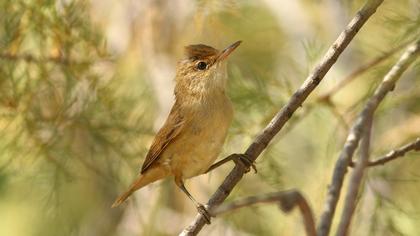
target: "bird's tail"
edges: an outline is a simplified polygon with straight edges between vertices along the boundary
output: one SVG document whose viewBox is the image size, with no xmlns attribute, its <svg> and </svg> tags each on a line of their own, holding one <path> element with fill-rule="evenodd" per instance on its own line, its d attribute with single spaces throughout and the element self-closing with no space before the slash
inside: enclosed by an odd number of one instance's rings
<svg viewBox="0 0 420 236">
<path fill-rule="evenodd" d="M 127 200 L 130 195 L 135 191 L 131 189 L 127 191 L 118 197 L 112 205 L 111 207 L 113 208 L 117 207 Z"/>
<path fill-rule="evenodd" d="M 163 178 L 167 176 L 167 172 L 159 168 L 151 168 L 153 169 L 149 169 L 146 173 L 139 175 L 137 179 L 132 183 L 128 191 L 127 191 L 119 196 L 112 205 L 112 208 L 117 207 L 127 200 L 131 195 L 133 193 L 137 190 L 153 182 Z"/>
</svg>

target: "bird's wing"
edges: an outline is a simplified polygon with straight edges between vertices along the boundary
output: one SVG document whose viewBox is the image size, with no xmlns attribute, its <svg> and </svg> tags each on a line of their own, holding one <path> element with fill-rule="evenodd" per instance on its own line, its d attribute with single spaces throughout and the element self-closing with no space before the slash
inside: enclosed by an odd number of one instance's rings
<svg viewBox="0 0 420 236">
<path fill-rule="evenodd" d="M 171 110 L 171 111 L 164 125 L 158 132 L 155 137 L 147 155 L 141 169 L 141 174 L 143 174 L 155 161 L 159 159 L 160 155 L 165 149 L 181 132 L 185 126 L 185 120 L 180 111 L 179 107 L 177 103 L 175 103 Z"/>
</svg>

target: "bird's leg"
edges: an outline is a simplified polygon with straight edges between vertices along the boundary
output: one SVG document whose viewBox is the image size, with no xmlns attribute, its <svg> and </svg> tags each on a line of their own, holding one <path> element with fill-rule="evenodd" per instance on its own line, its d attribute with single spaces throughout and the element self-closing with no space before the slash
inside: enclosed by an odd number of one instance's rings
<svg viewBox="0 0 420 236">
<path fill-rule="evenodd" d="M 212 165 L 209 168 L 205 173 L 207 173 L 230 161 L 234 161 L 237 165 L 240 163 L 244 167 L 246 172 L 250 172 L 250 168 L 251 166 L 255 173 L 257 173 L 257 170 L 255 165 L 254 162 L 251 161 L 246 154 L 240 154 L 234 153 Z"/>
<path fill-rule="evenodd" d="M 210 218 L 211 220 L 211 216 L 210 214 L 205 207 L 205 206 L 200 203 L 194 199 L 194 197 L 189 193 L 181 179 L 175 178 L 175 181 L 177 185 L 188 197 L 194 204 L 196 206 L 197 210 L 205 219 L 207 224 L 209 224 L 211 223 Z"/>
</svg>

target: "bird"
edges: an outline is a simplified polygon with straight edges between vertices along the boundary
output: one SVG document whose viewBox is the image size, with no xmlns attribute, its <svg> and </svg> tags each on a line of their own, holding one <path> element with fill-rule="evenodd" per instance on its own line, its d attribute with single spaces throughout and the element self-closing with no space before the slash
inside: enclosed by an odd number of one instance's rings
<svg viewBox="0 0 420 236">
<path fill-rule="evenodd" d="M 179 61 L 176 67 L 175 85 L 174 92 L 175 101 L 165 122 L 156 135 L 145 158 L 139 174 L 127 191 L 116 199 L 111 207 L 117 207 L 125 201 L 137 190 L 155 181 L 169 177 L 173 177 L 175 183 L 193 202 L 200 213 L 204 215 L 209 224 L 210 217 L 205 207 L 194 199 L 184 185 L 184 180 L 203 174 L 231 160 L 242 161 L 245 165 L 255 167 L 242 154 L 234 154 L 214 164 L 221 151 L 233 118 L 233 107 L 231 101 L 226 93 L 227 81 L 227 58 L 242 42 L 238 41 L 222 50 L 218 50 L 210 46 L 202 44 L 189 45 L 185 47 L 185 58 Z"/>
</svg>

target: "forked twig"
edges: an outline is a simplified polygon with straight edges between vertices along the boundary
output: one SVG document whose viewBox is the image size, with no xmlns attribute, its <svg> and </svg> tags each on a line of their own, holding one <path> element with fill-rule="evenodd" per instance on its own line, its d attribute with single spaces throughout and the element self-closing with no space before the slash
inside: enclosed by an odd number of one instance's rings
<svg viewBox="0 0 420 236">
<path fill-rule="evenodd" d="M 278 192 L 265 194 L 246 198 L 229 203 L 224 204 L 211 211 L 211 214 L 215 216 L 219 215 L 241 208 L 257 204 L 264 203 L 278 203 L 281 209 L 286 213 L 291 212 L 296 206 L 300 208 L 299 209 L 303 219 L 306 233 L 309 236 L 315 236 L 316 234 L 314 217 L 311 209 L 307 201 L 304 197 L 299 191 L 295 190 L 290 190 Z"/>
<path fill-rule="evenodd" d="M 323 236 L 328 235 L 337 204 L 340 197 L 340 194 L 346 172 L 352 157 L 358 145 L 368 121 L 370 120 L 378 106 L 389 92 L 393 90 L 397 81 L 401 78 L 401 76 L 420 54 L 420 39 L 407 48 L 398 61 L 385 76 L 383 80 L 375 92 L 372 97 L 370 97 L 364 108 L 358 117 L 358 118 L 350 130 L 343 148 L 336 163 L 333 173 L 332 178 L 323 212 L 321 215 L 317 231 L 318 235 Z"/>
<path fill-rule="evenodd" d="M 367 165 L 369 167 L 381 165 L 383 165 L 393 160 L 403 157 L 407 152 L 414 151 L 420 151 L 420 137 L 414 141 L 407 144 L 397 149 L 393 150 L 389 152 L 385 155 L 381 157 L 374 161 L 368 162 Z M 356 163 L 352 161 L 349 165 L 351 167 L 355 167 L 357 163 Z"/>
<path fill-rule="evenodd" d="M 384 61 L 389 58 L 393 55 L 409 45 L 409 44 L 413 42 L 413 40 L 408 40 L 410 41 L 405 42 L 377 57 L 359 67 L 353 71 L 343 79 L 339 81 L 336 85 L 329 90 L 323 94 L 319 96 L 318 100 L 320 101 L 324 101 L 328 102 L 332 96 L 351 82 L 366 72 L 373 67 Z"/>
<path fill-rule="evenodd" d="M 371 113 L 366 119 L 363 136 L 361 140 L 360 155 L 359 161 L 356 165 L 351 177 L 347 193 L 345 200 L 343 212 L 340 221 L 337 231 L 337 235 L 342 236 L 347 235 L 355 208 L 360 186 L 363 180 L 364 175 L 367 164 L 369 160 L 369 156 L 370 142 L 373 118 L 373 113 Z"/>
<path fill-rule="evenodd" d="M 288 102 L 275 116 L 267 126 L 248 148 L 245 153 L 252 162 L 256 160 L 274 137 L 283 127 L 293 114 L 303 103 L 312 91 L 316 88 L 344 50 L 349 44 L 357 33 L 381 4 L 384 0 L 368 0 L 362 8 L 357 13 L 344 30 L 328 50 L 319 64 L 308 77 L 303 84 L 292 96 Z M 241 179 L 246 171 L 243 166 L 236 165 L 209 200 L 207 206 L 210 211 L 216 206 L 222 203 L 228 196 L 232 190 Z M 206 223 L 206 221 L 200 213 L 196 217 L 190 225 L 186 227 L 180 235 L 197 235 Z"/>
</svg>

